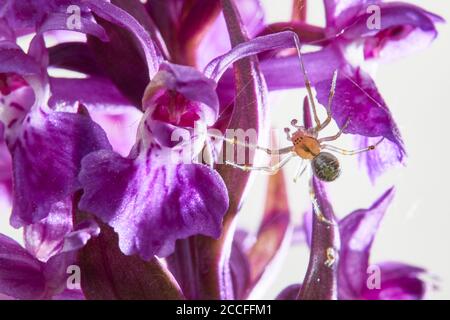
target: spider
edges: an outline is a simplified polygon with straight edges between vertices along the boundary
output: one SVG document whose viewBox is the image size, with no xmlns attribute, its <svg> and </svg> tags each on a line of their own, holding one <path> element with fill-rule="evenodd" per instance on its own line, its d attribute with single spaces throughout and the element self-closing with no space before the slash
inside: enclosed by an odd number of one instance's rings
<svg viewBox="0 0 450 320">
<path fill-rule="evenodd" d="M 350 117 L 335 135 L 319 138 L 319 132 L 325 128 L 332 120 L 331 106 L 335 92 L 338 70 L 334 72 L 328 99 L 328 103 L 326 108 L 327 116 L 325 120 L 321 122 L 318 116 L 314 100 L 310 81 L 308 77 L 300 50 L 300 43 L 298 37 L 294 37 L 296 47 L 307 93 L 307 98 L 312 108 L 315 127 L 309 128 L 298 125 L 298 121 L 294 118 L 290 124 L 295 128 L 295 132 L 291 134 L 289 128 L 284 129 L 288 140 L 293 144 L 285 148 L 275 150 L 255 145 L 240 142 L 235 139 L 222 138 L 223 140 L 236 145 L 241 145 L 263 151 L 270 155 L 288 155 L 277 164 L 270 166 L 254 166 L 240 165 L 226 160 L 225 163 L 236 168 L 247 171 L 254 170 L 275 173 L 279 170 L 293 158 L 298 157 L 302 159 L 293 181 L 297 181 L 307 168 L 304 162 L 306 160 L 311 162 L 312 171 L 315 177 L 324 182 L 330 182 L 335 180 L 340 176 L 341 170 L 338 158 L 330 152 L 339 153 L 345 155 L 354 155 L 373 150 L 382 142 L 384 138 L 382 138 L 376 143 L 365 148 L 357 150 L 347 150 L 325 143 L 337 140 L 342 134 L 350 122 Z"/>
</svg>

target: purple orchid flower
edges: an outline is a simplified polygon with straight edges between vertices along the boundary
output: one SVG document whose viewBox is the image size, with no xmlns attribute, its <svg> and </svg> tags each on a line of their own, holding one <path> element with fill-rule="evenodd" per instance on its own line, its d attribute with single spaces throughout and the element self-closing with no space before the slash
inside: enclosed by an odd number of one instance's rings
<svg viewBox="0 0 450 320">
<path fill-rule="evenodd" d="M 390 141 L 378 155 L 402 161 L 404 153 L 403 143 L 391 114 L 361 62 L 355 64 L 346 53 L 351 46 L 363 44 L 363 60 L 377 59 L 421 33 L 436 37 L 435 24 L 441 19 L 416 7 L 408 6 L 408 14 L 402 17 L 401 4 L 387 5 L 377 2 L 390 20 L 379 32 L 368 31 L 361 22 L 368 2 L 351 0 L 346 8 L 339 7 L 337 2 L 326 1 L 327 25 L 323 30 L 296 20 L 290 23 L 295 31 L 267 32 L 262 8 L 256 0 L 237 2 L 232 0 L 148 1 L 144 4 L 136 0 L 6 1 L 0 8 L 0 149 L 3 142 L 11 157 L 0 155 L 0 167 L 11 173 L 0 177 L 7 190 L 12 187 L 13 204 L 11 225 L 25 228 L 25 248 L 4 236 L 0 236 L 0 293 L 15 298 L 67 298 L 66 294 L 93 299 L 226 299 L 250 297 L 262 287 L 276 259 L 286 248 L 292 231 L 283 180 L 279 175 L 272 177 L 263 221 L 251 245 L 245 245 L 252 236 L 235 233 L 235 221 L 250 185 L 250 174 L 219 163 L 198 163 L 197 158 L 211 147 L 214 161 L 226 143 L 214 144 L 208 135 L 198 134 L 196 129 L 256 129 L 259 141 L 264 141 L 267 130 L 267 95 L 270 90 L 305 86 L 297 56 L 290 55 L 300 39 L 319 45 L 320 51 L 304 54 L 305 63 L 320 103 L 326 105 L 333 71 L 340 70 L 332 114 L 339 127 L 352 118 L 344 132 L 359 135 L 363 141 L 381 136 Z M 418 298 L 406 285 L 397 290 L 398 274 L 413 288 L 419 270 L 398 264 L 384 264 L 386 292 L 365 292 L 358 282 L 345 284 L 341 268 L 347 254 L 361 271 L 369 263 L 338 243 L 348 233 L 342 228 L 345 218 L 338 227 L 323 185 L 315 180 L 312 186 L 317 198 L 310 266 L 298 297 L 305 299 L 328 298 L 393 297 L 404 293 Z M 81 282 L 82 292 L 64 292 L 67 265 L 79 264 L 83 272 Z M 79 9 L 80 27 L 73 29 L 68 27 L 69 5 Z M 84 77 L 58 78 L 51 73 L 55 69 L 76 71 Z M 27 54 L 16 43 L 18 38 L 29 34 L 34 35 Z M 44 39 L 55 32 L 59 43 L 48 49 Z M 367 161 L 369 170 L 375 170 L 380 162 Z M 307 110 L 305 125 L 311 126 Z M 325 280 L 319 284 L 315 280 L 318 275 Z M 250 165 L 254 154 L 246 159 Z M 217 39 L 230 39 L 219 44 Z M 334 255 L 340 251 L 341 261 Z M 74 30 L 83 37 L 74 37 Z M 167 266 L 159 259 L 166 258 Z"/>
<path fill-rule="evenodd" d="M 376 233 L 394 195 L 394 189 L 390 188 L 369 208 L 357 210 L 349 214 L 338 223 L 339 227 L 341 245 L 337 273 L 338 299 L 367 300 L 419 300 L 425 297 L 428 286 L 426 279 L 427 271 L 422 268 L 398 262 L 385 262 L 373 264 L 370 261 L 370 252 Z M 302 285 L 296 284 L 288 287 L 279 294 L 278 299 L 296 299 L 301 289 Z M 304 225 L 307 243 L 311 244 L 312 226 L 312 213 L 308 212 L 304 218 Z"/>
</svg>

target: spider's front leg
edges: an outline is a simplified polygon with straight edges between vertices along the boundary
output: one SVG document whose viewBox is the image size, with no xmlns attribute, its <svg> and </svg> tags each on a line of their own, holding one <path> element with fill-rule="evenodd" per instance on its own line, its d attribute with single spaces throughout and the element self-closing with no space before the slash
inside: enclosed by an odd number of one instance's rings
<svg viewBox="0 0 450 320">
<path fill-rule="evenodd" d="M 255 144 L 251 144 L 243 142 L 238 141 L 240 140 L 235 139 L 231 139 L 216 135 L 210 134 L 209 135 L 209 136 L 215 138 L 220 139 L 231 144 L 242 146 L 248 148 L 252 148 L 258 150 L 264 151 L 265 152 L 269 155 L 279 155 L 286 154 L 292 151 L 292 147 L 288 147 L 279 149 L 272 149 L 264 147 L 259 146 Z"/>
<path fill-rule="evenodd" d="M 289 162 L 289 160 L 293 158 L 296 154 L 292 152 L 288 155 L 288 156 L 276 164 L 272 166 L 257 166 L 239 165 L 235 163 L 229 161 L 225 161 L 225 164 L 229 165 L 236 168 L 246 171 L 262 171 L 267 172 L 273 174 L 275 173 L 285 165 Z"/>
<path fill-rule="evenodd" d="M 329 94 L 327 107 L 326 109 L 327 113 L 327 117 L 324 122 L 314 129 L 318 132 L 322 130 L 323 129 L 331 122 L 332 118 L 331 108 L 336 89 L 336 85 L 338 73 L 338 70 L 334 70 L 330 91 Z"/>
</svg>

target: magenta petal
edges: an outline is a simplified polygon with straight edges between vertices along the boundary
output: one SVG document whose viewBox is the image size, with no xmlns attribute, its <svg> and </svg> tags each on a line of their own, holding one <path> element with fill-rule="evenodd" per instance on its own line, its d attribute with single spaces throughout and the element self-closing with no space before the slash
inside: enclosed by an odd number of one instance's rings
<svg viewBox="0 0 450 320">
<path fill-rule="evenodd" d="M 361 11 L 357 17 L 351 20 L 343 35 L 345 39 L 356 40 L 365 39 L 365 46 L 364 48 L 365 58 L 372 58 L 380 56 L 384 56 L 390 59 L 397 56 L 403 56 L 411 51 L 417 50 L 427 46 L 437 35 L 436 23 L 445 21 L 441 17 L 437 16 L 411 4 L 397 2 L 399 3 L 379 3 L 381 19 L 381 28 L 373 30 L 368 29 L 367 24 L 370 14 L 365 12 L 365 10 Z"/>
<path fill-rule="evenodd" d="M 356 299 L 360 297 L 366 285 L 368 275 L 367 270 L 369 263 L 370 250 L 375 236 L 382 219 L 394 195 L 394 190 L 392 188 L 387 191 L 368 209 L 363 209 L 355 211 L 347 216 L 339 222 L 339 227 L 341 235 L 341 246 L 339 270 L 339 297 L 342 299 Z"/>
<path fill-rule="evenodd" d="M 2 124 L 0 121 L 0 199 L 6 199 L 8 203 L 11 201 L 12 193 L 12 168 L 11 157 L 5 143 L 1 138 L 1 130 Z"/>
<path fill-rule="evenodd" d="M 363 299 L 374 300 L 419 300 L 424 298 L 427 285 L 420 277 L 426 273 L 424 269 L 401 263 L 390 262 L 379 264 L 381 280 L 380 283 L 380 288 L 369 289 L 367 286 L 363 288 L 362 297 Z"/>
<path fill-rule="evenodd" d="M 231 49 L 230 43 L 227 37 L 228 32 L 227 29 L 223 14 L 220 14 L 219 16 L 210 28 L 199 45 L 197 60 L 199 67 L 203 68 L 210 61 L 214 58 L 225 53 Z M 241 0 L 238 5 L 238 9 L 244 26 L 250 38 L 252 38 L 260 32 L 264 27 L 264 10 L 259 0 Z M 217 41 L 217 39 L 221 39 L 221 41 Z"/>
<path fill-rule="evenodd" d="M 13 211 L 11 222 L 13 226 L 18 227 L 36 222 L 46 217 L 49 213 L 52 206 L 56 203 L 64 200 L 80 187 L 77 177 L 80 168 L 81 160 L 86 154 L 96 150 L 110 147 L 105 134 L 101 128 L 88 117 L 83 115 L 61 112 L 53 112 L 46 115 L 38 112 L 28 116 L 24 123 L 20 138 L 10 148 L 13 160 L 14 180 L 14 196 Z"/>
<path fill-rule="evenodd" d="M 84 188 L 84 193 L 79 204 L 80 209 L 94 214 L 112 226 L 119 235 L 119 244 L 123 252 L 128 255 L 139 253 L 142 258 L 149 260 L 155 255 L 166 256 L 173 251 L 175 240 L 198 234 L 216 237 L 220 236 L 222 218 L 228 206 L 226 189 L 219 175 L 207 166 L 196 164 L 171 164 L 169 159 L 161 160 L 149 153 L 147 161 L 141 158 L 133 159 L 124 158 L 113 152 L 104 150 L 88 155 L 83 159 L 80 180 Z"/>
<path fill-rule="evenodd" d="M 61 250 L 64 242 L 64 238 L 72 229 L 72 201 L 70 199 L 53 204 L 49 215 L 44 219 L 31 225 L 25 227 L 24 231 L 25 247 L 33 256 L 42 261 L 46 261 Z"/>
<path fill-rule="evenodd" d="M 359 162 L 361 166 L 366 169 L 369 176 L 373 184 L 379 176 L 383 173 L 389 168 L 399 163 L 398 159 L 403 157 L 405 154 L 400 153 L 396 144 L 390 141 L 385 140 L 383 143 L 377 146 L 376 152 L 369 152 L 359 155 Z M 357 144 L 360 148 L 364 148 L 370 145 L 372 145 L 378 142 L 380 138 L 371 138 L 362 136 L 356 139 Z"/>
<path fill-rule="evenodd" d="M 48 103 L 50 107 L 63 106 L 74 106 L 78 103 L 81 103 L 89 109 L 113 111 L 125 107 L 134 107 L 130 101 L 122 95 L 122 94 L 112 82 L 108 78 L 96 76 L 84 79 L 56 78 L 50 78 L 50 83 L 52 95 Z"/>
<path fill-rule="evenodd" d="M 26 75 L 37 74 L 40 72 L 40 68 L 34 59 L 24 53 L 15 43 L 7 41 L 0 41 L 0 73 L 14 73 L 22 75 Z"/>
<path fill-rule="evenodd" d="M 350 121 L 344 132 L 369 137 L 383 137 L 389 140 L 395 144 L 396 152 L 396 159 L 401 162 L 405 153 L 402 139 L 391 113 L 380 94 L 374 82 L 369 75 L 360 69 L 354 69 L 349 67 L 339 73 L 336 85 L 336 91 L 331 108 L 333 117 L 341 129 L 348 120 Z M 330 80 L 320 82 L 316 84 L 317 96 L 319 102 L 323 105 L 327 105 L 329 92 L 331 85 Z"/>
<path fill-rule="evenodd" d="M 53 3 L 53 1 L 39 0 L 32 1 L 28 0 L 16 0 L 14 1 L 8 0 L 2 3 L 2 9 L 0 13 L 0 19 L 5 19 L 9 26 L 14 29 L 16 33 L 20 33 L 15 35 L 18 36 L 26 33 L 25 31 L 32 32 L 38 23 L 42 22 L 45 17 L 46 13 L 51 11 Z"/>
<path fill-rule="evenodd" d="M 116 85 L 121 92 L 137 107 L 141 108 L 141 100 L 146 86 L 156 73 L 159 67 L 161 57 L 154 45 L 151 37 L 149 33 L 139 21 L 129 13 L 115 5 L 103 0 L 89 0 L 88 2 L 92 10 L 95 14 L 97 22 L 105 29 L 110 40 L 109 42 L 103 42 L 94 37 L 88 37 L 87 43 L 96 61 L 98 68 L 104 71 Z M 126 6 L 122 0 L 119 4 Z"/>
<path fill-rule="evenodd" d="M 366 8 L 371 4 L 379 4 L 381 0 L 344 0 L 346 1 L 338 0 L 324 0 L 326 18 L 328 27 L 342 26 L 346 24 L 353 18 Z"/>
<path fill-rule="evenodd" d="M 46 283 L 43 273 L 43 264 L 35 258 L 23 248 L 18 243 L 0 233 L 0 293 L 19 299 L 38 299 L 42 297 L 45 291 Z"/>
<path fill-rule="evenodd" d="M 202 73 L 191 67 L 173 64 L 167 62 L 162 64 L 157 75 L 146 89 L 143 99 L 143 108 L 155 107 L 156 100 L 167 91 L 172 92 L 176 92 L 180 94 L 189 101 L 195 102 L 199 102 L 198 110 L 194 110 L 200 114 L 203 121 L 209 125 L 213 125 L 217 119 L 219 111 L 219 103 L 216 91 L 216 83 L 212 80 L 204 76 Z M 176 106 L 181 108 L 185 106 Z"/>
</svg>

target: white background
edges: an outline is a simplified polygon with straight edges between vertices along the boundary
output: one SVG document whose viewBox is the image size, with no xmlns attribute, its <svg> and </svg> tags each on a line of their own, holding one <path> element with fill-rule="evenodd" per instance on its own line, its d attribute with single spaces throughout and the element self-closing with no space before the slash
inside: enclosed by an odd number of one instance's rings
<svg viewBox="0 0 450 320">
<path fill-rule="evenodd" d="M 329 186 L 336 213 L 341 217 L 356 209 L 369 207 L 390 185 L 396 185 L 396 196 L 376 238 L 371 258 L 372 263 L 387 261 L 400 261 L 424 267 L 440 279 L 440 289 L 431 293 L 428 298 L 437 299 L 450 299 L 450 197 L 449 192 L 450 172 L 449 168 L 450 156 L 448 145 L 450 112 L 450 30 L 447 24 L 440 27 L 440 35 L 430 48 L 389 64 L 381 65 L 377 73 L 376 82 L 386 102 L 391 109 L 403 135 L 409 156 L 406 167 L 389 172 L 374 187 L 359 169 L 355 159 L 342 158 L 343 175 Z M 303 246 L 293 248 L 279 269 L 280 274 L 270 274 L 276 277 L 268 291 L 261 297 L 272 298 L 285 286 L 302 280 L 307 266 L 309 251 Z M 280 128 L 287 126 L 292 118 L 301 118 L 301 102 L 305 93 L 297 90 L 274 94 L 271 99 L 273 126 Z M 256 228 L 255 220 L 260 216 L 264 202 L 266 176 L 258 176 L 239 218 L 239 225 L 252 230 Z M 285 170 L 288 182 L 290 202 L 294 221 L 300 222 L 300 216 L 309 205 L 305 180 L 294 184 L 290 178 L 296 167 L 291 163 Z M 279 21 L 288 19 L 292 0 L 263 0 L 267 8 L 268 21 Z M 447 1 L 410 1 L 450 20 L 450 7 Z M 323 24 L 322 0 L 309 0 L 309 22 Z M 9 212 L 0 208 L 0 231 L 21 240 L 21 233 L 8 226 Z M 350 140 L 343 137 L 340 141 L 341 146 L 350 146 Z"/>
</svg>

